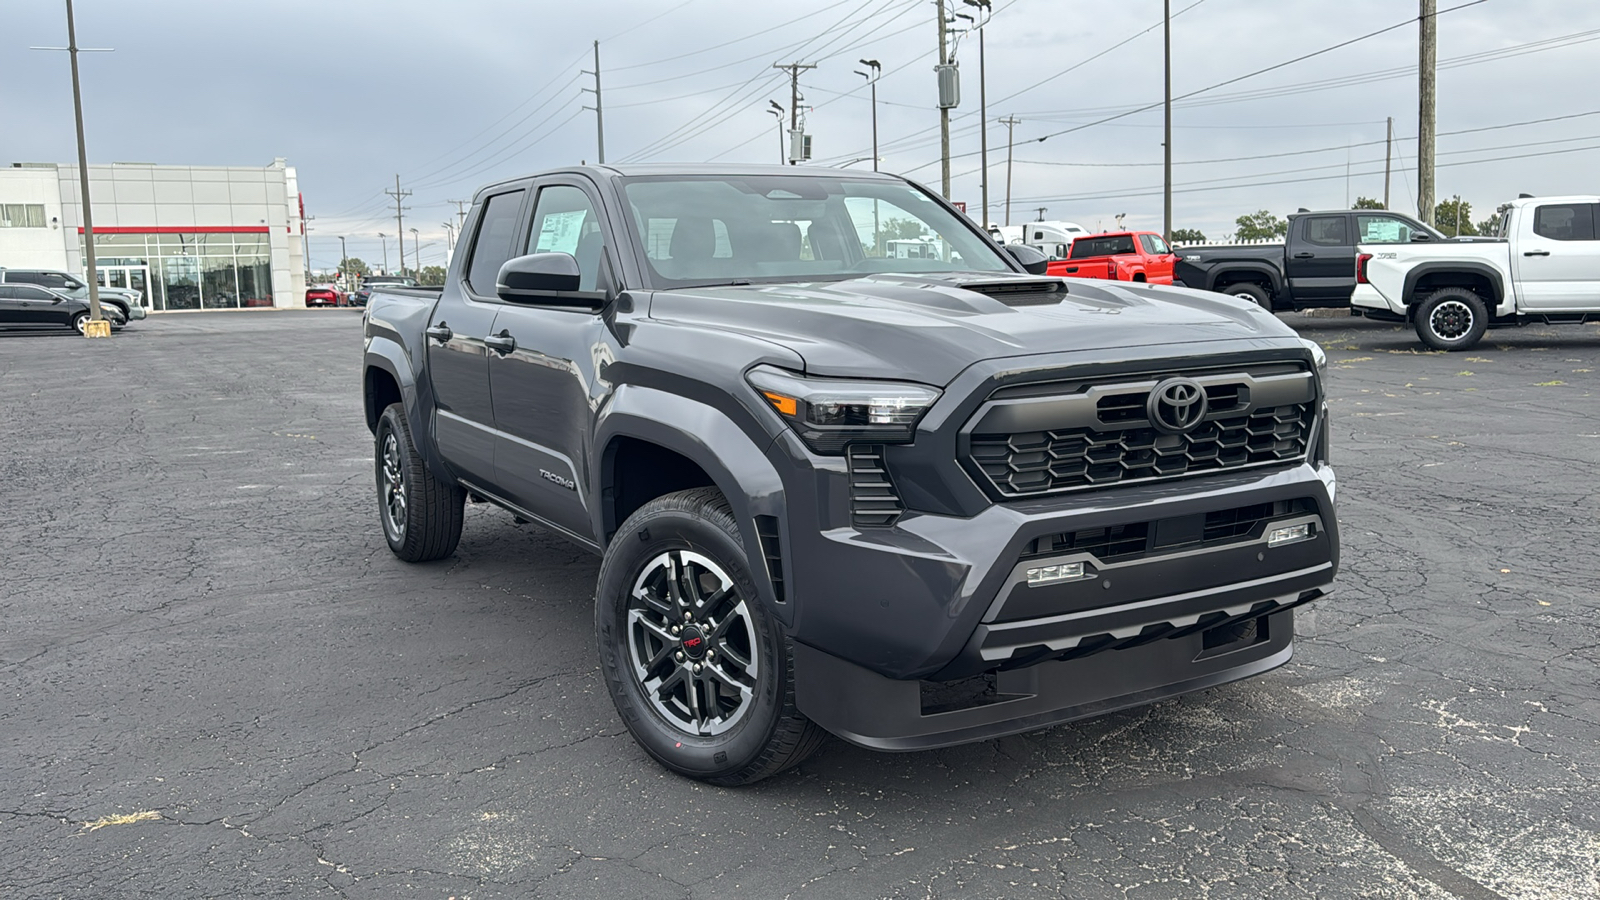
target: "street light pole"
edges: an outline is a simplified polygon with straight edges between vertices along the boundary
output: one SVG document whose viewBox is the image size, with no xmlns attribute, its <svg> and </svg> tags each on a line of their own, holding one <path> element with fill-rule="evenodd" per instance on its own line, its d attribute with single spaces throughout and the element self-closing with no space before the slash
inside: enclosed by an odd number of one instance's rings
<svg viewBox="0 0 1600 900">
<path fill-rule="evenodd" d="M 871 88 L 871 103 L 873 172 L 879 171 L 879 152 L 878 129 L 876 110 L 876 83 L 881 74 L 881 63 L 874 59 L 861 59 L 860 62 L 871 70 L 871 74 L 856 71 L 867 78 Z"/>
<path fill-rule="evenodd" d="M 420 255 L 420 244 L 419 231 L 414 227 L 409 230 L 413 234 L 414 264 L 413 275 L 420 284 L 421 278 Z M 403 267 L 403 245 L 402 247 L 402 269 Z"/>
<path fill-rule="evenodd" d="M 346 247 L 346 237 L 341 235 L 339 239 L 341 242 L 341 252 L 340 273 L 346 289 L 348 291 L 350 282 L 348 267 L 348 257 Z"/>
<path fill-rule="evenodd" d="M 966 4 L 977 8 L 984 16 L 982 22 L 977 25 L 979 42 L 980 94 L 980 138 L 981 194 L 982 216 L 981 227 L 987 230 L 989 226 L 989 185 L 988 180 L 989 172 L 987 130 L 986 81 L 984 35 L 984 29 L 993 13 L 991 0 L 963 0 Z"/>
<path fill-rule="evenodd" d="M 786 155 L 784 147 L 784 137 L 783 120 L 786 113 L 785 109 L 774 101 L 769 101 L 769 108 L 767 111 L 775 116 L 780 144 L 780 165 L 786 161 Z"/>
<path fill-rule="evenodd" d="M 1171 82 L 1170 0 L 1163 0 L 1164 24 L 1164 58 L 1165 62 L 1164 75 L 1164 139 L 1163 143 L 1164 157 L 1164 185 L 1163 194 L 1164 222 L 1163 239 L 1170 244 L 1172 237 L 1172 100 Z"/>
<path fill-rule="evenodd" d="M 386 237 L 388 236 L 383 233 L 378 233 L 383 249 L 383 271 L 385 275 L 390 274 L 388 263 Z"/>
</svg>

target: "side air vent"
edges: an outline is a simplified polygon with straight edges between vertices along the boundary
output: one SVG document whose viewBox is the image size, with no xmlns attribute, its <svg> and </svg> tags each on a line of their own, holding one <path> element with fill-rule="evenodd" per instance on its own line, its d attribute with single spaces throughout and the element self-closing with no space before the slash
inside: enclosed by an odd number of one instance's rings
<svg viewBox="0 0 1600 900">
<path fill-rule="evenodd" d="M 754 517 L 757 534 L 769 578 L 772 583 L 776 600 L 781 603 L 787 600 L 777 517 L 768 515 L 758 515 Z"/>
<path fill-rule="evenodd" d="M 891 527 L 904 511 L 884 461 L 883 446 L 874 444 L 851 444 L 848 449 L 850 479 L 852 523 L 857 527 Z"/>
</svg>

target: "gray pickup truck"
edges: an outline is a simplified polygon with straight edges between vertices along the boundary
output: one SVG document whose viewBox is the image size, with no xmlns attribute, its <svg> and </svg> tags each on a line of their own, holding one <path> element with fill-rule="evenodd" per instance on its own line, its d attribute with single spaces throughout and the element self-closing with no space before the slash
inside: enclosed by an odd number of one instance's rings
<svg viewBox="0 0 1600 900">
<path fill-rule="evenodd" d="M 377 288 L 366 313 L 364 387 L 382 529 L 394 554 L 413 563 L 451 555 L 462 534 L 464 502 L 485 501 L 603 555 L 594 604 L 601 671 L 622 720 L 645 751 L 674 771 L 719 784 L 746 784 L 798 764 L 830 733 L 870 749 L 913 750 L 994 738 L 1146 703 L 1262 673 L 1291 658 L 1294 608 L 1325 594 L 1338 566 L 1338 545 L 1320 352 L 1253 303 L 1182 289 L 1044 278 L 1044 257 L 1027 247 L 999 247 L 938 196 L 890 175 L 795 168 L 578 167 L 495 184 L 479 190 L 442 289 Z M 887 254 L 885 238 L 917 228 L 933 251 L 913 260 Z"/>
</svg>

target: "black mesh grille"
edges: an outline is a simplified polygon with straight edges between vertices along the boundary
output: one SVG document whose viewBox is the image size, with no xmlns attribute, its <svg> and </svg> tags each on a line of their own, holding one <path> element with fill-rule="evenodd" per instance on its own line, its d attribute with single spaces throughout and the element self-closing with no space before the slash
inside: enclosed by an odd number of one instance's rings
<svg viewBox="0 0 1600 900">
<path fill-rule="evenodd" d="M 1297 461 L 1305 456 L 1314 412 L 1311 402 L 1258 409 L 1246 414 L 1216 418 L 1183 435 L 1164 434 L 1144 425 L 1143 394 L 1105 397 L 1097 411 L 1102 422 L 1137 420 L 1138 426 L 1107 430 L 1077 428 L 1009 434 L 975 434 L 971 439 L 970 457 L 1002 495 L 1014 497 L 1153 479 L 1178 477 L 1257 465 Z M 1219 406 L 1242 401 L 1224 391 L 1208 392 Z"/>
<path fill-rule="evenodd" d="M 895 523 L 903 511 L 903 507 L 885 466 L 882 445 L 851 444 L 848 449 L 848 457 L 850 476 L 852 522 L 857 527 L 888 527 Z"/>
</svg>

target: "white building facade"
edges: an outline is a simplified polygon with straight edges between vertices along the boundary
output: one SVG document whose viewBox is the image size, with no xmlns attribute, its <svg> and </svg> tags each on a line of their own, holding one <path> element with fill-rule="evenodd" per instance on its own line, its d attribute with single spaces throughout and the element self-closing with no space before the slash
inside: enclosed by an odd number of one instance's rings
<svg viewBox="0 0 1600 900">
<path fill-rule="evenodd" d="M 304 308 L 304 220 L 295 171 L 281 158 L 264 167 L 212 167 L 119 163 L 89 166 L 97 267 L 102 285 L 138 289 L 151 312 L 206 309 Z M 79 173 L 76 165 L 19 163 L 0 169 L 0 268 L 58 269 L 83 277 L 85 273 Z"/>
</svg>

